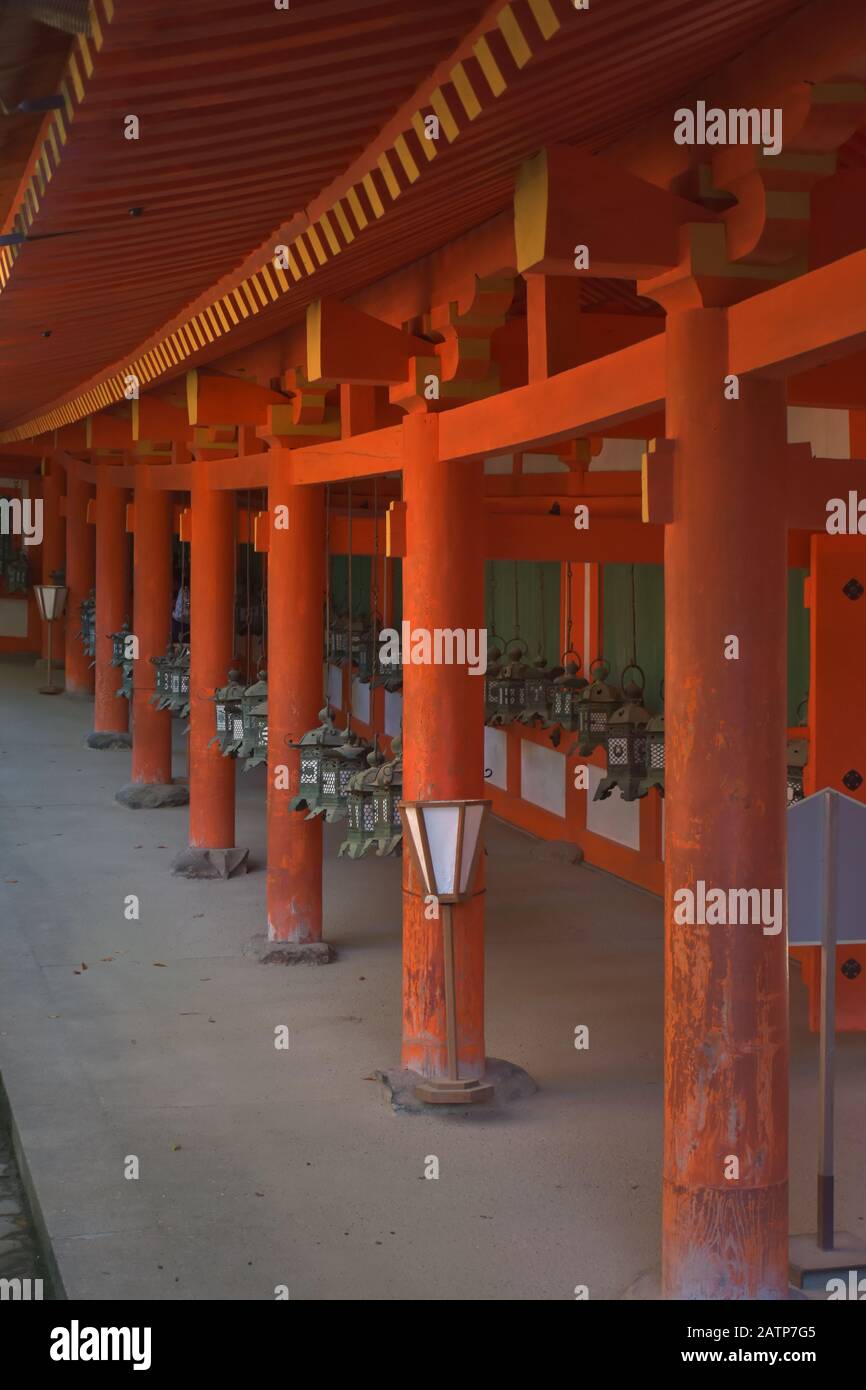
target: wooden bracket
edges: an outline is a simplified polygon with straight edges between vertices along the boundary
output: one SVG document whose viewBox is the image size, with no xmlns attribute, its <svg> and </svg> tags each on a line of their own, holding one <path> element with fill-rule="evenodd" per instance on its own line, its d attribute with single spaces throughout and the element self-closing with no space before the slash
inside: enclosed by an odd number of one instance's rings
<svg viewBox="0 0 866 1390">
<path fill-rule="evenodd" d="M 655 438 L 649 441 L 647 450 L 642 456 L 641 476 L 642 518 L 643 523 L 668 524 L 674 520 L 673 505 L 673 479 L 675 448 L 675 440 Z"/>
</svg>

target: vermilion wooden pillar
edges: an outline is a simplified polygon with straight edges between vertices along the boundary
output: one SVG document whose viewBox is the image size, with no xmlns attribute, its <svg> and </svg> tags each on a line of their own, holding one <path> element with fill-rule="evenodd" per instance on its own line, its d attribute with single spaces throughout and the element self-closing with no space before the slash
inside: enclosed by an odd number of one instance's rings
<svg viewBox="0 0 866 1390">
<path fill-rule="evenodd" d="M 152 486 L 155 465 L 139 463 L 135 465 L 133 579 L 133 633 L 138 641 L 138 658 L 133 667 L 133 731 L 131 780 L 133 784 L 165 786 L 172 781 L 171 716 L 168 711 L 159 711 L 150 701 L 155 689 L 155 668 L 150 658 L 163 656 L 171 634 L 172 582 L 172 493 Z"/>
<path fill-rule="evenodd" d="M 95 584 L 95 536 L 93 528 L 87 523 L 87 507 L 93 488 L 78 476 L 71 465 L 67 476 L 66 562 L 66 581 L 68 589 L 66 620 L 65 690 L 67 695 L 82 697 L 92 695 L 94 688 L 94 678 L 90 663 L 92 658 L 86 653 L 82 640 L 75 635 L 80 629 L 80 606 Z"/>
<path fill-rule="evenodd" d="M 46 465 L 46 471 L 42 478 L 43 520 L 42 565 L 42 583 L 49 584 L 53 582 L 51 576 L 54 571 L 65 571 L 66 555 L 66 523 L 62 513 L 64 472 L 61 466 L 51 459 Z M 52 659 L 57 666 L 63 665 L 65 645 L 65 622 L 54 623 Z M 47 660 L 48 648 L 48 623 L 42 622 L 42 657 Z"/>
<path fill-rule="evenodd" d="M 192 460 L 191 521 L 190 645 L 191 649 L 190 692 L 189 777 L 190 807 L 189 842 L 192 849 L 228 849 L 235 845 L 235 760 L 223 757 L 218 747 L 209 745 L 215 734 L 215 709 L 212 697 L 216 688 L 225 684 L 233 658 L 236 521 L 235 493 L 209 486 L 207 459 Z"/>
<path fill-rule="evenodd" d="M 322 667 L 325 548 L 324 490 L 321 486 L 293 487 L 288 482 L 287 453 L 276 450 L 270 465 L 269 501 L 268 602 L 268 779 L 267 823 L 268 837 L 267 888 L 268 939 L 302 945 L 322 941 L 322 819 L 306 820 L 304 812 L 288 809 L 299 788 L 299 753 L 288 746 L 319 723 L 319 711 L 324 703 Z"/>
<path fill-rule="evenodd" d="M 95 681 L 94 733 L 124 733 L 128 728 L 128 702 L 116 694 L 122 683 L 122 669 L 112 665 L 113 646 L 108 634 L 118 631 L 126 618 L 126 545 L 125 512 L 127 497 L 126 490 L 113 484 L 110 479 L 112 465 L 99 462 L 96 491 L 96 548 Z"/>
<path fill-rule="evenodd" d="M 667 434 L 676 441 L 673 523 L 665 528 L 666 651 L 665 1106 L 663 1281 L 667 1299 L 770 1299 L 788 1296 L 787 1223 L 788 1032 L 786 931 L 765 936 L 762 925 L 677 925 L 673 893 L 683 888 L 785 889 L 786 604 L 787 544 L 783 473 L 787 429 L 783 383 L 741 378 L 739 401 L 726 400 L 727 340 L 724 310 L 696 309 L 667 315 Z M 739 660 L 725 660 L 724 645 L 732 635 L 739 640 Z"/>
<path fill-rule="evenodd" d="M 484 548 L 478 538 L 484 515 L 483 462 L 457 463 L 439 461 L 437 416 L 409 415 L 404 422 L 404 495 L 406 506 L 406 554 L 403 571 L 403 618 L 414 629 L 484 628 Z M 483 797 L 483 677 L 470 675 L 466 666 L 404 664 L 404 798 L 428 800 Z M 442 921 L 425 917 L 424 889 L 408 851 L 403 858 L 403 1065 L 431 1078 L 447 1074 Z M 482 867 L 473 899 L 453 909 L 459 1074 L 468 1078 L 484 1072 L 484 896 Z"/>
</svg>

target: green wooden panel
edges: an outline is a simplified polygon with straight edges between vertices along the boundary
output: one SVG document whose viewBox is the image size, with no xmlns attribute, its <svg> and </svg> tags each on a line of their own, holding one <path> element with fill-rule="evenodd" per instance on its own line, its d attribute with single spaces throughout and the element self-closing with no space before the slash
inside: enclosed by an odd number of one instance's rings
<svg viewBox="0 0 866 1390">
<path fill-rule="evenodd" d="M 372 563 L 370 555 L 352 555 L 352 602 L 353 616 L 369 618 L 371 610 L 371 589 Z M 331 609 L 334 614 L 345 614 L 348 609 L 348 555 L 331 555 L 330 561 Z"/>
<path fill-rule="evenodd" d="M 486 620 L 489 631 L 506 642 L 515 635 L 521 636 L 528 644 L 528 658 L 531 662 L 541 653 L 550 666 L 557 664 L 560 656 L 560 585 L 561 567 L 558 562 L 532 562 L 488 561 L 486 565 Z"/>
<path fill-rule="evenodd" d="M 647 707 L 654 712 L 660 709 L 660 683 L 664 673 L 664 583 L 662 566 L 634 566 L 637 628 L 637 658 L 647 674 Z M 623 666 L 632 654 L 632 630 L 631 565 L 605 565 L 603 569 L 603 613 L 604 655 L 611 663 L 613 677 L 618 681 Z M 809 612 L 803 605 L 803 582 L 807 575 L 806 569 L 789 570 L 788 614 L 787 722 L 790 726 L 799 723 L 798 708 L 808 691 L 810 650 Z"/>
<path fill-rule="evenodd" d="M 611 664 L 610 679 L 619 686 L 622 669 L 634 656 L 646 674 L 645 706 L 653 713 L 661 710 L 661 683 L 664 673 L 664 592 L 663 565 L 621 565 L 602 566 L 603 657 Z M 634 572 L 634 628 L 636 639 L 633 635 L 632 572 Z M 587 660 L 592 659 L 597 653 L 587 653 Z"/>
</svg>

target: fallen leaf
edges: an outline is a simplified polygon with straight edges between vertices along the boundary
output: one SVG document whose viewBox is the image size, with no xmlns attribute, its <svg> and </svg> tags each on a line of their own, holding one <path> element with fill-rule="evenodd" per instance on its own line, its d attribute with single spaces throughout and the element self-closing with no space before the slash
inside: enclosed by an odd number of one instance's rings
<svg viewBox="0 0 866 1390">
<path fill-rule="evenodd" d="M 88 967 L 86 963 L 82 962 L 81 965 L 81 970 L 85 972 L 88 968 Z"/>
<path fill-rule="evenodd" d="M 182 1146 L 179 1144 L 173 1144 L 172 1147 L 172 1151 L 177 1151 L 181 1150 Z"/>
<path fill-rule="evenodd" d="M 7 879 L 4 881 L 8 884 L 17 884 L 18 880 L 11 879 Z"/>
<path fill-rule="evenodd" d="M 165 967 L 166 963 L 158 961 L 153 963 L 154 966 Z"/>
</svg>

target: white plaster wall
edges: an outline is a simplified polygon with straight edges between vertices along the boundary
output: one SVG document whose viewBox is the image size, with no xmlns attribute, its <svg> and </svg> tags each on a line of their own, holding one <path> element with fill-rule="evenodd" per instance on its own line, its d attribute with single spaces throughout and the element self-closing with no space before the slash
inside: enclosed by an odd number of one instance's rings
<svg viewBox="0 0 866 1390">
<path fill-rule="evenodd" d="M 642 456 L 647 446 L 644 440 L 634 439 L 606 438 L 600 454 L 590 461 L 590 471 L 641 471 Z"/>
<path fill-rule="evenodd" d="M 787 413 L 787 434 L 789 443 L 810 442 L 814 457 L 850 458 L 849 414 L 848 410 L 805 407 L 789 407 Z"/>
<path fill-rule="evenodd" d="M 493 774 L 486 779 L 487 782 L 503 790 L 507 790 L 507 736 L 505 732 L 495 728 L 485 727 L 484 734 L 484 758 L 485 770 L 490 769 Z"/>
<path fill-rule="evenodd" d="M 352 684 L 352 711 L 354 716 L 364 723 L 369 723 L 371 702 L 370 693 L 370 685 L 353 677 Z"/>
<path fill-rule="evenodd" d="M 605 775 L 604 770 L 588 764 L 589 786 L 587 794 L 587 830 L 635 850 L 640 849 L 639 812 L 639 801 L 627 802 L 623 800 L 619 789 L 615 788 L 607 799 L 597 802 L 592 799 L 599 783 Z"/>
<path fill-rule="evenodd" d="M 401 732 L 402 724 L 403 698 L 401 693 L 386 690 L 384 698 L 384 733 L 392 738 Z"/>
<path fill-rule="evenodd" d="M 340 667 L 329 664 L 328 669 L 328 700 L 330 705 L 337 709 L 342 709 L 342 671 Z"/>
<path fill-rule="evenodd" d="M 563 754 L 526 740 L 521 742 L 521 791 L 523 799 L 557 816 L 565 817 L 565 788 L 566 760 Z"/>
<path fill-rule="evenodd" d="M 23 598 L 5 597 L 0 600 L 0 636 L 22 638 L 27 636 L 28 630 L 28 601 Z"/>
</svg>

